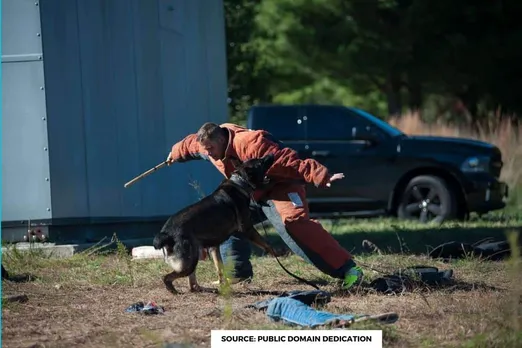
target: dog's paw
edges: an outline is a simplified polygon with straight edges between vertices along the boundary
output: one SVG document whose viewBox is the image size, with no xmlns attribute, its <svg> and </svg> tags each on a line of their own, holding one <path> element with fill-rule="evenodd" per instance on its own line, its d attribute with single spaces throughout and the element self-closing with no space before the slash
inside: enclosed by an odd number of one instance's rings
<svg viewBox="0 0 522 348">
<path fill-rule="evenodd" d="M 171 282 L 164 282 L 165 286 L 167 290 L 168 291 L 173 294 L 176 295 L 180 293 L 176 290 Z"/>
<path fill-rule="evenodd" d="M 202 289 L 200 285 L 199 284 L 195 284 L 191 286 L 190 289 L 191 292 L 200 292 Z"/>
<path fill-rule="evenodd" d="M 174 288 L 167 288 L 167 291 L 173 295 L 179 295 L 180 293 Z"/>
</svg>

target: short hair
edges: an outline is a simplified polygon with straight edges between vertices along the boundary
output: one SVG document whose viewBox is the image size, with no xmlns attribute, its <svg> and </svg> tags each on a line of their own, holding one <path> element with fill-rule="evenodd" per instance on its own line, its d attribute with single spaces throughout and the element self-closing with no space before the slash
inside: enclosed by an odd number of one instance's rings
<svg viewBox="0 0 522 348">
<path fill-rule="evenodd" d="M 214 141 L 224 136 L 224 129 L 220 127 L 220 126 L 216 124 L 211 122 L 206 122 L 208 123 L 203 124 L 200 128 L 196 134 L 198 143 L 199 142 L 208 141 Z"/>
</svg>

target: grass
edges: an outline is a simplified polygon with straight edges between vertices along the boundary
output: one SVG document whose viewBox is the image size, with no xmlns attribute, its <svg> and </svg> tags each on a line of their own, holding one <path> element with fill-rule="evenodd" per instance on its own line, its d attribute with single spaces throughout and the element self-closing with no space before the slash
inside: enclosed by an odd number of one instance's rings
<svg viewBox="0 0 522 348">
<path fill-rule="evenodd" d="M 173 297 L 164 288 L 160 277 L 170 270 L 161 260 L 132 260 L 124 246 L 120 242 L 113 252 L 81 253 L 66 259 L 51 258 L 35 249 L 25 253 L 13 251 L 3 255 L 3 265 L 14 275 L 31 274 L 34 280 L 25 282 L 3 281 L 3 294 L 26 294 L 30 300 L 25 303 L 3 303 L 3 342 L 6 347 L 74 346 L 83 347 L 112 346 L 160 347 L 163 342 L 190 343 L 194 346 L 209 347 L 210 329 L 289 329 L 285 324 L 270 322 L 265 314 L 243 307 L 286 290 L 311 289 L 288 276 L 271 257 L 253 256 L 255 279 L 249 285 L 224 285 L 218 294 L 211 282 L 217 278 L 211 260 L 202 261 L 197 271 L 198 280 L 207 290 L 201 293 L 189 293 L 186 279 L 177 280 L 174 285 L 183 293 Z M 323 274 L 294 255 L 282 258 L 281 262 L 292 272 L 320 284 L 321 288 L 334 294 L 332 301 L 323 309 L 338 313 L 374 314 L 393 311 L 400 315 L 399 322 L 389 325 L 366 323 L 354 324 L 353 329 L 383 329 L 384 347 L 522 347 L 522 269 L 519 257 L 503 262 L 489 262 L 471 258 L 447 263 L 427 258 L 425 254 L 431 244 L 437 245 L 450 239 L 473 242 L 487 235 L 504 240 L 508 231 L 519 233 L 522 228 L 522 219 L 500 217 L 460 224 L 450 223 L 440 226 L 428 226 L 409 224 L 389 219 L 322 221 L 343 245 L 356 253 L 357 260 L 365 266 L 367 281 L 382 275 L 378 271 L 388 272 L 413 265 L 424 264 L 455 271 L 456 284 L 442 289 L 419 289 L 399 295 L 387 296 L 360 288 L 349 294 L 339 291 L 339 282 Z M 123 312 L 133 302 L 154 300 L 165 307 L 166 313 L 160 316 L 146 316 Z M 365 239 L 371 240 L 383 251 L 382 255 L 364 252 L 358 243 Z M 269 229 L 269 239 L 276 244 L 281 243 Z M 521 241 L 511 240 L 516 247 Z"/>
</svg>

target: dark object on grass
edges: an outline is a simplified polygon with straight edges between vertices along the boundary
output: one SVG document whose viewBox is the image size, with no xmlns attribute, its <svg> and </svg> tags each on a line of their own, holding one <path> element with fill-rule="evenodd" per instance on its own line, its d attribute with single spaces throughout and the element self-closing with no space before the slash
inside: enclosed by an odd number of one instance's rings
<svg viewBox="0 0 522 348">
<path fill-rule="evenodd" d="M 9 302 L 17 302 L 24 303 L 28 301 L 28 296 L 24 294 L 19 294 L 15 295 L 7 295 L 3 297 L 3 300 Z"/>
<path fill-rule="evenodd" d="M 429 254 L 430 257 L 435 258 L 440 258 L 446 261 L 453 259 L 462 259 L 468 257 L 476 257 L 484 260 L 497 261 L 503 260 L 507 258 L 511 255 L 511 251 L 509 243 L 506 241 L 499 241 L 495 242 L 491 237 L 473 244 L 459 242 L 453 241 L 441 244 L 432 250 Z"/>
<path fill-rule="evenodd" d="M 144 303 L 141 301 L 140 301 L 133 304 L 126 308 L 125 312 L 141 312 L 144 306 Z"/>
<path fill-rule="evenodd" d="M 373 289 L 381 293 L 388 294 L 392 294 L 401 293 L 419 287 L 442 286 L 450 284 L 453 282 L 453 269 L 440 271 L 438 268 L 429 266 L 413 266 L 398 271 L 393 274 L 385 275 L 374 280 L 369 284 Z"/>
<path fill-rule="evenodd" d="M 156 302 L 152 301 L 150 302 L 148 302 L 143 308 L 141 312 L 148 315 L 153 314 L 162 314 L 165 312 L 164 307 L 157 304 Z"/>
<path fill-rule="evenodd" d="M 18 274 L 12 275 L 14 274 L 9 274 L 2 264 L 2 280 L 7 280 L 11 282 L 20 283 L 28 282 L 36 280 L 37 278 L 36 276 L 29 274 Z"/>
</svg>

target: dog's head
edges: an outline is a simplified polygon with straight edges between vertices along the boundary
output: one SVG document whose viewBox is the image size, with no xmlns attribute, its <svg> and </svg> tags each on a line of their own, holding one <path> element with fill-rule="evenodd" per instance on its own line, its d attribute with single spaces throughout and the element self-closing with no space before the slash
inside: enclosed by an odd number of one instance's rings
<svg viewBox="0 0 522 348">
<path fill-rule="evenodd" d="M 253 188 L 257 188 L 261 186 L 265 183 L 265 177 L 267 172 L 274 163 L 274 154 L 270 154 L 261 158 L 257 158 L 246 161 L 236 168 L 234 173 L 249 184 Z"/>
</svg>

